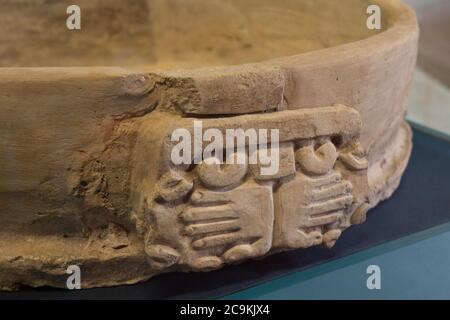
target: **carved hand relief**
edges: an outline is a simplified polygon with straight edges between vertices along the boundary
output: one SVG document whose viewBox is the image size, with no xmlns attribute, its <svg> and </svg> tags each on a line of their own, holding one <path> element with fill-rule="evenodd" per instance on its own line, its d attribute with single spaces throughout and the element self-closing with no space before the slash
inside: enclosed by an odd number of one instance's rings
<svg viewBox="0 0 450 320">
<path fill-rule="evenodd" d="M 367 189 L 367 173 L 368 163 L 358 143 L 360 124 L 359 114 L 353 109 L 343 106 L 286 111 L 263 115 L 248 115 L 230 118 L 204 120 L 204 128 L 216 128 L 220 133 L 233 127 L 245 130 L 250 128 L 279 129 L 279 143 L 274 146 L 264 143 L 253 145 L 246 142 L 244 147 L 232 154 L 223 149 L 223 154 L 245 160 L 235 164 L 219 163 L 216 158 L 207 158 L 194 165 L 170 163 L 170 156 L 174 143 L 169 139 L 170 131 L 168 127 L 159 146 L 153 145 L 152 150 L 162 151 L 150 153 L 140 159 L 140 165 L 145 158 L 151 163 L 160 163 L 159 175 L 143 178 L 136 184 L 137 201 L 134 210 L 136 223 L 145 241 L 145 251 L 150 265 L 159 271 L 171 268 L 201 270 L 211 270 L 229 264 L 263 256 L 269 252 L 297 248 L 305 248 L 322 244 L 331 248 L 343 231 L 353 223 L 362 223 L 368 208 L 362 189 Z M 259 155 L 255 163 L 248 163 L 255 151 L 257 155 L 274 152 L 279 162 L 276 171 L 264 175 L 262 169 L 267 165 Z M 149 141 L 156 141 L 151 130 L 144 130 L 136 153 Z M 183 127 L 192 133 L 194 129 L 190 121 L 180 118 L 173 128 Z"/>
<path fill-rule="evenodd" d="M 340 236 L 343 230 L 349 227 L 351 218 L 354 213 L 354 207 L 359 207 L 360 201 L 354 191 L 352 180 L 358 180 L 359 185 L 367 183 L 367 171 L 359 175 L 355 172 L 367 170 L 367 166 L 352 167 L 355 173 L 347 175 L 342 172 L 341 167 L 337 160 L 340 154 L 333 143 L 328 141 L 315 148 L 314 143 L 299 148 L 296 152 L 296 162 L 299 169 L 294 179 L 281 185 L 277 190 L 274 197 L 276 214 L 274 233 L 274 248 L 305 248 L 321 244 L 332 247 Z M 350 153 L 342 154 L 345 158 L 354 156 Z"/>
<path fill-rule="evenodd" d="M 273 218 L 273 203 L 270 188 L 249 182 L 229 191 L 213 191 L 199 186 L 183 203 L 162 203 L 152 202 L 148 204 L 147 213 L 148 217 L 153 223 L 151 230 L 147 236 L 146 251 L 150 263 L 154 268 L 168 267 L 176 263 L 187 266 L 195 270 L 209 270 L 218 268 L 225 264 L 263 255 L 271 249 Z M 166 228 L 174 229 L 166 233 Z"/>
</svg>

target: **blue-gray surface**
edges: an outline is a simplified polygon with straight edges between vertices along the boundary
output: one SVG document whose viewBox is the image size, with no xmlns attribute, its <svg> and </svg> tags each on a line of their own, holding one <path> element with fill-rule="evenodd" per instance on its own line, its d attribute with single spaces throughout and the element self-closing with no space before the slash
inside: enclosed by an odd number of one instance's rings
<svg viewBox="0 0 450 320">
<path fill-rule="evenodd" d="M 450 299 L 450 223 L 395 241 L 356 254 L 300 272 L 289 275 L 225 297 L 223 299 L 299 299 L 303 300 L 316 299 Z M 366 272 L 369 265 L 378 265 L 381 270 L 381 290 L 368 290 L 367 285 L 367 280 L 369 276 Z"/>
</svg>

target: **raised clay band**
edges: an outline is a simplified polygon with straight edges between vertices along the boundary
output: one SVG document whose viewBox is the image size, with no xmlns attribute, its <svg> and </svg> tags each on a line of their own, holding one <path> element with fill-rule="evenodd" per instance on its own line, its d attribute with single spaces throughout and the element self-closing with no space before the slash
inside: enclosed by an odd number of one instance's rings
<svg viewBox="0 0 450 320">
<path fill-rule="evenodd" d="M 418 30 L 414 12 L 398 0 L 370 1 L 382 7 L 384 30 L 367 34 L 347 42 L 310 50 L 294 55 L 279 51 L 271 61 L 263 55 L 250 64 L 246 56 L 224 59 L 224 64 L 205 57 L 205 68 L 193 52 L 191 57 L 193 69 L 166 62 L 143 66 L 127 64 L 127 68 L 77 66 L 67 58 L 68 67 L 51 68 L 24 64 L 25 68 L 0 68 L 0 259 L 0 284 L 2 289 L 16 289 L 21 285 L 66 287 L 67 266 L 77 265 L 82 269 L 82 288 L 135 283 L 164 272 L 181 271 L 207 271 L 280 251 L 322 245 L 332 247 L 346 228 L 365 221 L 367 211 L 390 196 L 397 187 L 411 152 L 411 130 L 404 120 L 408 90 L 416 62 Z M 175 166 L 170 161 L 172 131 L 180 128 L 193 129 L 193 119 L 201 119 L 204 128 L 215 128 L 219 130 L 256 128 L 279 129 L 281 169 L 273 176 L 260 176 L 259 165 L 209 166 L 204 163 L 191 166 Z M 289 1 L 273 1 L 279 9 L 272 11 L 290 17 L 297 5 Z M 30 52 L 17 49 L 16 61 L 28 61 Z M 367 0 L 351 0 L 348 5 L 366 9 Z M 97 56 L 93 50 L 91 62 L 100 66 L 100 56 L 109 54 L 106 50 Z M 42 60 L 36 50 L 36 60 L 43 66 L 59 61 Z M 8 60 L 8 52 L 0 51 L 3 62 Z M 218 5 L 215 1 L 203 1 L 204 6 Z M 294 38 L 279 48 L 286 51 Z M 162 5 L 160 1 L 147 2 Z"/>
</svg>

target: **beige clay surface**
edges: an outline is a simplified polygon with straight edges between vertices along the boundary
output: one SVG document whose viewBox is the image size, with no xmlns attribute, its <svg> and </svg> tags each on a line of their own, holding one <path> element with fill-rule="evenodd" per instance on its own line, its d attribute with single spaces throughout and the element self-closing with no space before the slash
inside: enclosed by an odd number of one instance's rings
<svg viewBox="0 0 450 320">
<path fill-rule="evenodd" d="M 77 2 L 82 9 L 83 24 L 82 31 L 70 33 L 65 29 L 66 9 L 71 1 L 53 1 L 41 0 L 16 2 L 11 0 L 2 0 L 0 19 L 4 27 L 0 35 L 0 67 L 130 66 L 151 65 L 165 68 L 198 67 L 250 63 L 312 51 L 363 39 L 380 32 L 368 30 L 365 26 L 367 17 L 365 9 L 371 2 L 367 0 L 345 0 L 343 6 L 339 1 L 319 0 L 284 0 L 280 2 L 269 0 L 187 0 L 132 0 L 125 6 L 120 1 L 102 0 L 81 0 Z M 389 25 L 389 13 L 383 16 L 385 26 Z"/>
<path fill-rule="evenodd" d="M 211 270 L 285 250 L 302 249 L 317 245 L 332 247 L 347 228 L 365 221 L 368 210 L 394 193 L 411 153 L 411 132 L 404 120 L 409 86 L 416 61 L 418 31 L 414 13 L 399 0 L 369 1 L 382 6 L 382 30 L 367 30 L 367 0 L 244 0 L 137 0 L 124 7 L 121 1 L 103 0 L 78 1 L 82 9 L 82 31 L 68 31 L 65 27 L 67 1 L 0 0 L 0 121 L 0 289 L 18 289 L 21 285 L 66 287 L 66 267 L 78 264 L 82 271 L 82 288 L 135 283 L 164 272 Z M 273 175 L 261 176 L 262 163 L 218 166 L 205 161 L 191 166 L 172 164 L 170 155 L 174 145 L 170 134 L 181 127 L 192 133 L 194 120 L 202 120 L 204 129 L 279 129 L 280 169 Z M 248 160 L 251 147 L 261 151 L 264 146 L 246 144 L 241 156 Z"/>
</svg>

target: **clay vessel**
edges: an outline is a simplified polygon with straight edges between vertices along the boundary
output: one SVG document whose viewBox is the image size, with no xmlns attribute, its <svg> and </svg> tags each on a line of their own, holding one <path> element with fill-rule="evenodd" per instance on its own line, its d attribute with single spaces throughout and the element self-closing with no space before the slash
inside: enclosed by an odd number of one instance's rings
<svg viewBox="0 0 450 320">
<path fill-rule="evenodd" d="M 399 0 L 285 0 L 281 1 L 265 0 L 134 0 L 124 7 L 121 1 L 78 0 L 82 15 L 82 30 L 67 30 L 66 23 L 68 1 L 4 0 L 1 5 L 0 63 L 0 286 L 7 291 L 24 285 L 66 287 L 68 266 L 80 266 L 83 288 L 138 283 L 165 271 L 208 271 L 278 252 L 320 245 L 332 247 L 347 228 L 365 221 L 367 212 L 392 194 L 399 184 L 411 152 L 411 130 L 404 120 L 408 91 L 416 61 L 418 29 L 414 12 Z M 261 163 L 216 166 L 203 162 L 189 166 L 171 163 L 172 133 L 181 127 L 192 133 L 195 118 L 202 121 L 204 129 L 279 129 L 280 168 L 274 175 L 260 175 Z M 366 9 L 372 3 L 382 7 L 382 30 L 368 30 Z"/>
</svg>

